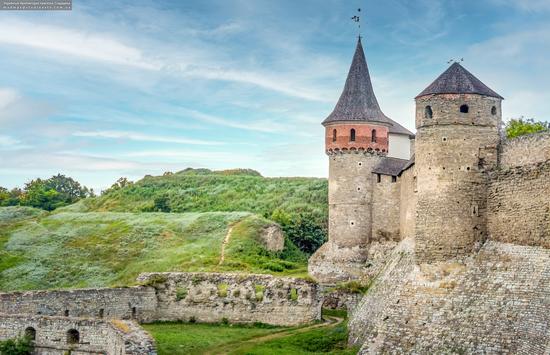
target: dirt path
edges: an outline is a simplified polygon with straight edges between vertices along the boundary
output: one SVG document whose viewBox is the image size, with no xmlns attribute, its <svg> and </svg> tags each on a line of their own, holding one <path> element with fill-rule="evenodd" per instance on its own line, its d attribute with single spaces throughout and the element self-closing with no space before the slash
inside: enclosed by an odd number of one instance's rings
<svg viewBox="0 0 550 355">
<path fill-rule="evenodd" d="M 222 265 L 224 261 L 225 257 L 225 248 L 228 243 L 229 243 L 231 235 L 233 228 L 233 226 L 231 226 L 228 230 L 227 234 L 226 235 L 222 244 L 220 259 L 218 265 Z"/>
<path fill-rule="evenodd" d="M 338 317 L 328 316 L 324 322 L 298 328 L 293 328 L 266 335 L 260 335 L 246 340 L 233 343 L 224 344 L 207 350 L 204 354 L 212 355 L 216 354 L 228 354 L 234 351 L 247 349 L 257 344 L 302 333 L 318 328 L 335 326 L 341 323 L 345 319 Z"/>
</svg>

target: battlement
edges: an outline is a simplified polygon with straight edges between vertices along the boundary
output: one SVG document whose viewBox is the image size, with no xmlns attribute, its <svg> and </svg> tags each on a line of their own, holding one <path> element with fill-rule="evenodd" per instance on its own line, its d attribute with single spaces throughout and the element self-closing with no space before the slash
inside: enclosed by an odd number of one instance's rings
<svg viewBox="0 0 550 355">
<path fill-rule="evenodd" d="M 340 124 L 331 124 L 326 126 L 325 135 L 325 148 L 328 155 L 338 152 L 361 152 L 378 154 L 388 152 L 388 127 L 374 124 L 356 123 L 342 123 Z"/>
</svg>

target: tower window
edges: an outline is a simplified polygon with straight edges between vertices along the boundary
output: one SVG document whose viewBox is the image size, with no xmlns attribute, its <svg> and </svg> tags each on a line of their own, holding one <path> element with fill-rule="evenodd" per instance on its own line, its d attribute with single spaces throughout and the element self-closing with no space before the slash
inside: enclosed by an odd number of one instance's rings
<svg viewBox="0 0 550 355">
<path fill-rule="evenodd" d="M 392 176 L 392 183 L 396 183 L 397 181 L 397 177 L 396 176 Z"/>
<path fill-rule="evenodd" d="M 461 105 L 460 108 L 460 112 L 463 113 L 467 113 L 469 112 L 469 108 L 468 105 Z"/>
<path fill-rule="evenodd" d="M 381 181 L 381 174 L 377 174 L 377 183 L 380 183 Z"/>
<path fill-rule="evenodd" d="M 24 333 L 25 337 L 29 338 L 31 340 L 36 340 L 36 331 L 33 327 L 29 327 L 25 329 Z"/>
<path fill-rule="evenodd" d="M 374 128 L 371 133 L 371 142 L 375 143 L 377 142 L 377 138 L 376 131 Z"/>
<path fill-rule="evenodd" d="M 426 106 L 425 109 L 425 118 L 429 118 L 429 119 L 433 118 L 433 112 L 431 106 Z"/>
<path fill-rule="evenodd" d="M 491 114 L 494 115 L 498 114 L 497 113 L 497 109 L 494 105 L 491 110 Z"/>
<path fill-rule="evenodd" d="M 70 344 L 78 344 L 80 340 L 80 336 L 79 332 L 75 329 L 70 329 L 67 333 L 67 343 Z"/>
<path fill-rule="evenodd" d="M 335 142 L 336 142 L 337 138 L 337 130 L 335 129 L 333 129 L 332 141 Z"/>
<path fill-rule="evenodd" d="M 352 128 L 350 131 L 350 141 L 354 142 L 356 139 L 356 134 L 355 129 Z"/>
</svg>

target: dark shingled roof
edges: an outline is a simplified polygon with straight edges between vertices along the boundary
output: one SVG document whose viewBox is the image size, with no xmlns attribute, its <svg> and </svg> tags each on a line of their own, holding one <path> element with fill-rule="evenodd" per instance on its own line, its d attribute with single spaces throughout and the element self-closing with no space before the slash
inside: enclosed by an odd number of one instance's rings
<svg viewBox="0 0 550 355">
<path fill-rule="evenodd" d="M 468 71 L 459 63 L 455 62 L 442 74 L 432 83 L 415 98 L 418 98 L 426 95 L 439 94 L 478 94 L 503 99 L 501 96 L 487 86 Z"/>
<path fill-rule="evenodd" d="M 415 163 L 415 155 L 413 154 L 411 158 L 407 162 L 399 174 L 399 176 L 405 171 L 412 167 Z"/>
<path fill-rule="evenodd" d="M 385 157 L 373 168 L 372 173 L 381 174 L 385 175 L 398 176 L 406 165 L 410 162 L 408 161 L 410 160 L 387 157 Z"/>
<path fill-rule="evenodd" d="M 363 121 L 384 123 L 389 125 L 389 133 L 404 134 L 414 137 L 414 134 L 385 115 L 380 108 L 373 90 L 369 72 L 362 45 L 361 38 L 359 38 L 354 56 L 349 71 L 343 91 L 332 113 L 323 121 L 323 125 L 333 122 L 342 121 Z"/>
</svg>

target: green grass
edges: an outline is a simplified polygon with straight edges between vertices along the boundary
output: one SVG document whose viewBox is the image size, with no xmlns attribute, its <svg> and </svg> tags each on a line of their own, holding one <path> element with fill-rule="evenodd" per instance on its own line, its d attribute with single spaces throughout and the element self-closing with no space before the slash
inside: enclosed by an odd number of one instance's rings
<svg viewBox="0 0 550 355">
<path fill-rule="evenodd" d="M 202 354 L 206 352 L 219 353 L 232 349 L 231 354 L 356 354 L 359 348 L 347 348 L 348 329 L 345 321 L 339 324 L 315 329 L 303 330 L 298 327 L 293 328 L 246 325 L 212 324 L 166 323 L 144 324 L 144 328 L 155 338 L 159 355 L 178 354 Z M 270 340 L 254 340 L 259 337 L 284 331 L 286 336 Z"/>
<path fill-rule="evenodd" d="M 206 324 L 176 323 L 157 323 L 153 324 L 144 324 L 143 327 L 155 338 L 159 355 L 186 354 L 200 354 L 209 348 L 235 342 L 235 343 L 255 337 L 280 331 L 285 328 L 273 327 L 263 327 L 240 325 Z"/>
<path fill-rule="evenodd" d="M 249 346 L 245 346 L 229 353 L 238 355 L 251 354 L 262 355 L 281 354 L 290 355 L 313 354 L 356 354 L 360 348 L 348 348 L 347 343 L 348 333 L 346 323 L 344 323 L 331 327 L 313 329 L 302 333 L 298 333 L 285 337 Z"/>
<path fill-rule="evenodd" d="M 269 222 L 263 218 L 244 212 L 172 213 L 129 213 L 95 212 L 82 213 L 62 211 L 50 214 L 22 207 L 0 208 L 0 290 L 6 291 L 17 290 L 131 285 L 139 273 L 157 271 L 236 271 L 285 275 L 304 274 L 306 267 L 306 257 L 290 243 L 282 253 L 267 252 L 258 241 L 260 232 Z M 226 263 L 218 267 L 222 242 L 229 228 L 234 223 L 232 237 L 227 247 Z"/>
</svg>

